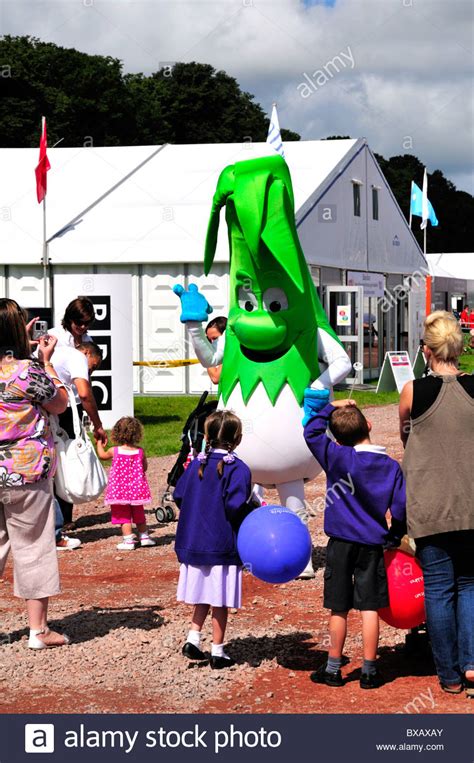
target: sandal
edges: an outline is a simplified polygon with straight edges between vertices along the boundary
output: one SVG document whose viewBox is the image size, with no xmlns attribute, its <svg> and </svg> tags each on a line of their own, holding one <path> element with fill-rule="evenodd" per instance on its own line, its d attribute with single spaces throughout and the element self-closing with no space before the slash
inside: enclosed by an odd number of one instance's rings
<svg viewBox="0 0 474 763">
<path fill-rule="evenodd" d="M 457 686 L 455 685 L 448 685 L 441 682 L 440 681 L 440 686 L 443 691 L 449 694 L 455 694 L 453 695 L 461 694 L 463 690 L 463 685 L 462 683 Z"/>
<path fill-rule="evenodd" d="M 32 649 L 41 649 L 58 647 L 70 644 L 70 638 L 65 634 L 60 634 L 47 628 L 41 629 L 31 629 L 28 642 L 28 647 Z M 48 643 L 39 636 L 53 637 L 51 643 Z"/>
<path fill-rule="evenodd" d="M 465 684 L 466 694 L 468 698 L 474 699 L 474 680 L 465 678 Z"/>
</svg>

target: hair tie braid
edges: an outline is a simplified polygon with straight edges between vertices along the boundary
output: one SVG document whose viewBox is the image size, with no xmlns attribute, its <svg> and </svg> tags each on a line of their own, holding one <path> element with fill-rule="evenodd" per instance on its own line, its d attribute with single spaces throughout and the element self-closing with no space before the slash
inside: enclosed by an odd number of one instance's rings
<svg viewBox="0 0 474 763">
<path fill-rule="evenodd" d="M 203 477 L 204 470 L 207 464 L 208 457 L 211 447 L 210 443 L 206 441 L 205 451 L 198 454 L 197 458 L 200 463 L 200 466 L 198 472 L 199 479 L 201 480 Z"/>
<path fill-rule="evenodd" d="M 225 464 L 229 464 L 234 462 L 235 460 L 235 455 L 233 452 L 233 448 L 231 443 L 226 443 L 227 451 L 228 451 L 226 455 L 222 459 Z"/>
</svg>

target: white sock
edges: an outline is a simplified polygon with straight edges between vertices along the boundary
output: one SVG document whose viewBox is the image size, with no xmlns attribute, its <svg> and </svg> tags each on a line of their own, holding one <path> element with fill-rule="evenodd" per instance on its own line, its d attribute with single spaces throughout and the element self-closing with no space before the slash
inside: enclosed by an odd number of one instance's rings
<svg viewBox="0 0 474 763">
<path fill-rule="evenodd" d="M 140 533 L 140 539 L 148 538 L 149 536 L 148 531 L 145 531 Z"/>
<path fill-rule="evenodd" d="M 135 538 L 134 534 L 129 534 L 127 535 L 123 535 L 123 541 L 128 542 L 134 540 Z"/>
<path fill-rule="evenodd" d="M 192 629 L 188 631 L 188 635 L 186 641 L 193 644 L 194 645 L 199 648 L 200 647 L 201 637 L 201 632 Z"/>
<path fill-rule="evenodd" d="M 215 657 L 222 657 L 226 659 L 230 659 L 228 655 L 225 653 L 224 648 L 224 644 L 216 644 L 212 643 L 211 651 L 211 655 Z"/>
</svg>

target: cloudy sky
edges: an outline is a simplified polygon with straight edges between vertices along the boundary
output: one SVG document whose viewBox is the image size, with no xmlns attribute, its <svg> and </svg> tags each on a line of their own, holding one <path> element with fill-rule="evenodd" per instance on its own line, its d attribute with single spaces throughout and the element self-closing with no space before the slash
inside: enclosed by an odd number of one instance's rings
<svg viewBox="0 0 474 763">
<path fill-rule="evenodd" d="M 26 34 L 91 53 L 115 56 L 123 60 L 125 71 L 151 73 L 165 63 L 180 61 L 204 61 L 235 76 L 242 88 L 254 94 L 265 110 L 270 111 L 272 101 L 277 100 L 281 125 L 297 131 L 307 140 L 333 135 L 367 136 L 372 149 L 386 156 L 412 152 L 426 164 L 430 172 L 438 168 L 461 189 L 474 193 L 473 92 L 473 30 L 474 2 L 464 0 L 2 0 L 1 32 Z"/>
</svg>

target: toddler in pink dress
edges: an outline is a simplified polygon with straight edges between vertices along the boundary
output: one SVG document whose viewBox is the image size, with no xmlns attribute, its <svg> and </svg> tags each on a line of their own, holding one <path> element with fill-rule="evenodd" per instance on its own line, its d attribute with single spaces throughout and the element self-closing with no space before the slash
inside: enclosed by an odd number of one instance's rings
<svg viewBox="0 0 474 763">
<path fill-rule="evenodd" d="M 117 545 L 118 550 L 134 550 L 137 539 L 132 530 L 132 523 L 136 525 L 139 534 L 138 543 L 143 547 L 156 545 L 155 541 L 149 536 L 145 517 L 144 506 L 151 503 L 151 494 L 146 477 L 147 461 L 144 451 L 138 445 L 143 436 L 143 427 L 140 421 L 133 417 L 122 417 L 113 427 L 111 437 L 116 446 L 106 451 L 99 440 L 96 444 L 99 457 L 104 460 L 112 460 L 105 497 L 105 504 L 111 507 L 111 522 L 122 526 L 122 542 Z"/>
</svg>

